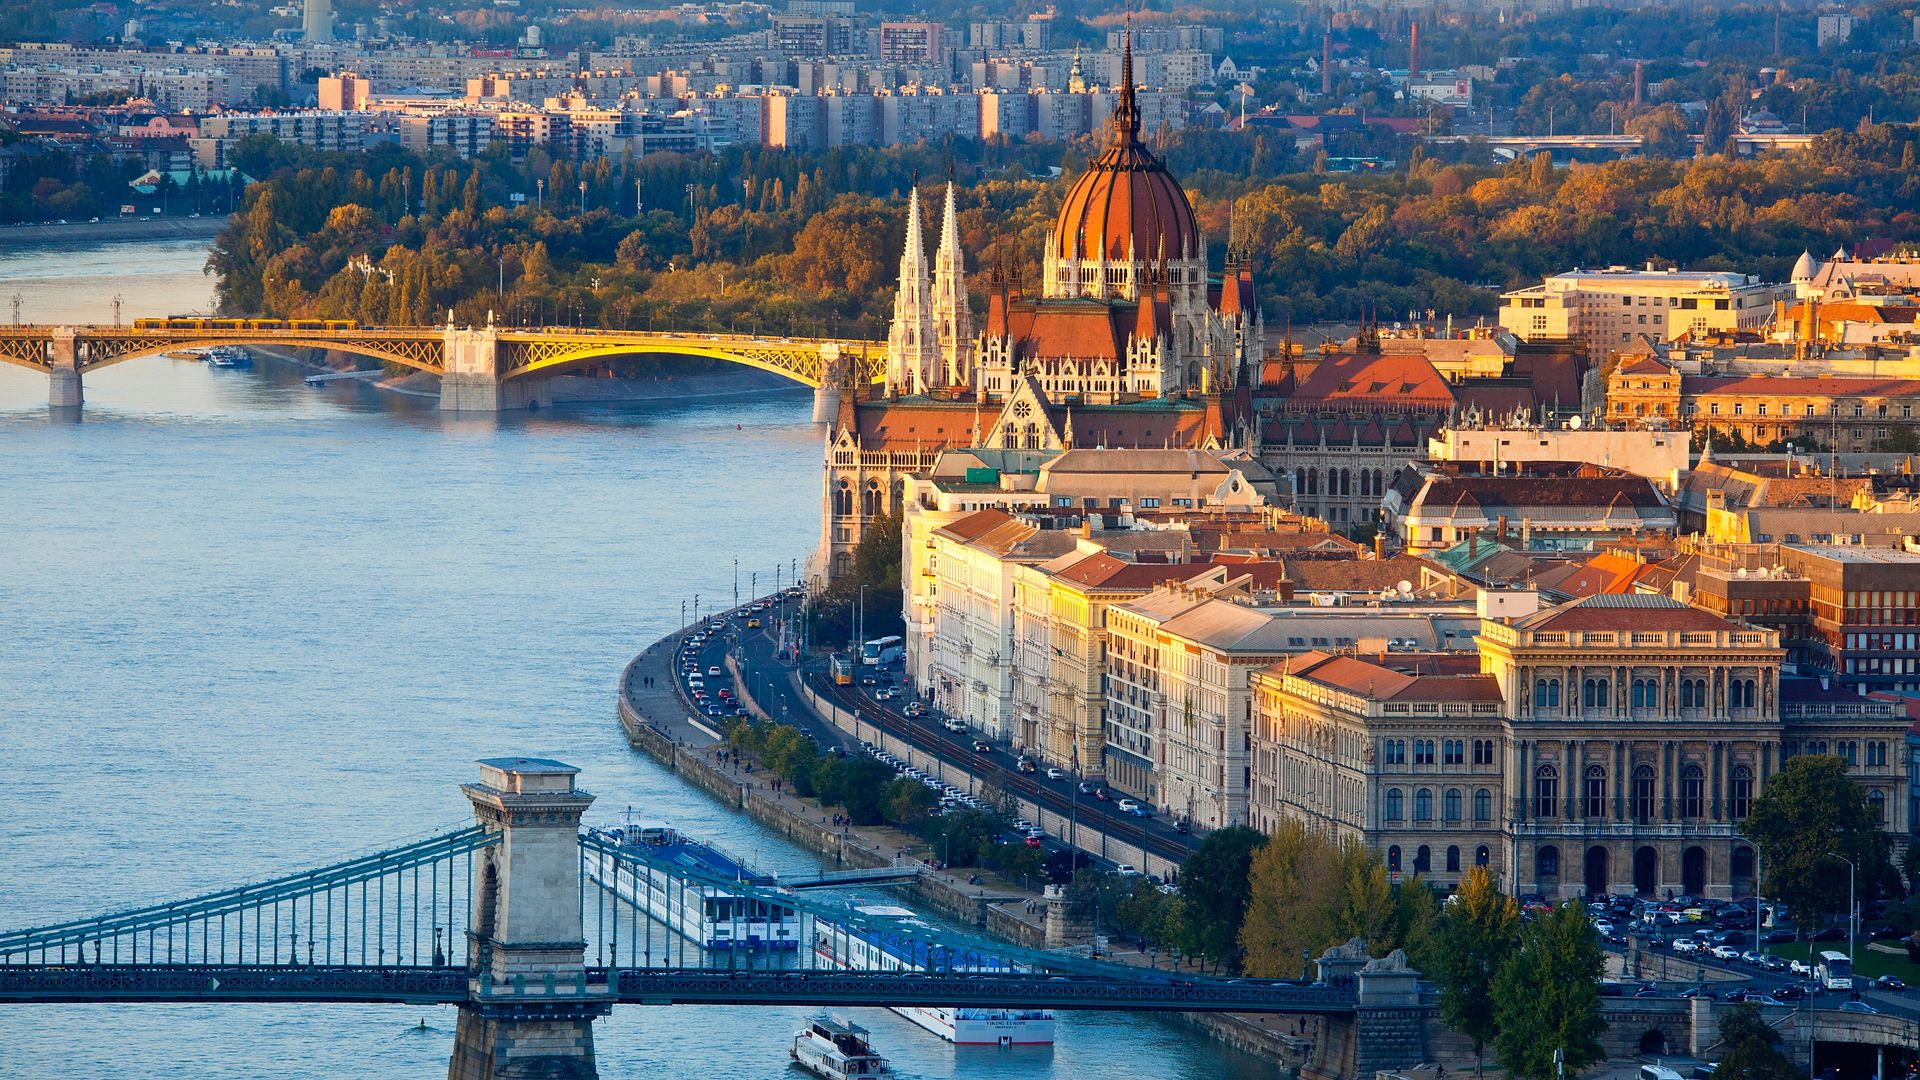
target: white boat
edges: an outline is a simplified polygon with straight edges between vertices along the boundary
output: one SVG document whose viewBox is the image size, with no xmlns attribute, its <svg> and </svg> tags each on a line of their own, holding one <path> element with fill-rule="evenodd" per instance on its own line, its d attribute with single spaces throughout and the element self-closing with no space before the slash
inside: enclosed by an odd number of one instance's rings
<svg viewBox="0 0 1920 1080">
<path fill-rule="evenodd" d="M 683 877 L 622 860 L 603 865 L 599 860 L 588 860 L 589 878 L 691 942 L 706 949 L 797 950 L 802 938 L 801 916 L 795 909 L 763 900 L 740 896 L 720 887 L 700 884 Z M 650 862 L 663 862 L 765 888 L 777 887 L 773 878 L 748 869 L 740 861 L 708 845 L 684 837 L 670 828 L 628 826 L 591 832 L 622 847 L 645 849 Z"/>
<path fill-rule="evenodd" d="M 1012 1046 L 1019 1045 L 1051 1045 L 1055 1040 L 1055 1014 L 1046 1010 L 984 1007 L 901 1007 L 892 1010 L 924 1029 L 956 1045 Z M 845 925 L 820 922 L 815 932 L 815 954 L 833 966 L 851 970 L 882 971 L 919 969 L 924 966 L 926 945 L 907 936 L 855 932 Z M 941 956 L 939 967 L 967 973 L 1012 973 L 1016 968 L 998 957 L 984 956 Z M 910 908 L 886 905 L 857 905 L 858 913 L 926 926 Z"/>
<path fill-rule="evenodd" d="M 252 367 L 252 357 L 245 349 L 229 346 L 214 346 L 205 351 L 205 359 L 212 367 L 233 368 Z"/>
<path fill-rule="evenodd" d="M 790 1054 L 796 1065 L 826 1080 L 885 1076 L 890 1070 L 886 1060 L 874 1052 L 867 1040 L 868 1031 L 837 1017 L 832 1020 L 814 1020 L 794 1036 Z"/>
</svg>

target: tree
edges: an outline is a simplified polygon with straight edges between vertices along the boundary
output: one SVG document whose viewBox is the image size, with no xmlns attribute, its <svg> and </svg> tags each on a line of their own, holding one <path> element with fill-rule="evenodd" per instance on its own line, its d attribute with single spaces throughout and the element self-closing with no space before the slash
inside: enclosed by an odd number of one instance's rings
<svg viewBox="0 0 1920 1080">
<path fill-rule="evenodd" d="M 1440 988 L 1439 1005 L 1446 1023 L 1473 1041 L 1477 1059 L 1483 1058 L 1485 1044 L 1498 1034 L 1493 988 L 1497 974 L 1519 947 L 1521 935 L 1520 911 L 1514 900 L 1501 892 L 1489 868 L 1475 865 L 1464 875 L 1456 892 L 1441 914 L 1431 951 L 1422 967 Z"/>
<path fill-rule="evenodd" d="M 1798 911 L 1824 915 L 1845 911 L 1849 892 L 1849 876 L 1835 854 L 1852 860 L 1858 869 L 1854 880 L 1864 894 L 1890 871 L 1890 842 L 1862 788 L 1848 777 L 1846 762 L 1830 755 L 1800 755 L 1790 758 L 1780 771 L 1769 779 L 1741 832 L 1759 846 L 1763 855 L 1764 891 Z"/>
<path fill-rule="evenodd" d="M 1250 900 L 1250 871 L 1253 854 L 1268 841 L 1265 835 L 1247 826 L 1235 826 L 1210 832 L 1197 849 L 1182 862 L 1181 875 L 1184 914 L 1193 950 L 1218 962 L 1224 970 L 1238 972 L 1241 959 L 1239 938 Z"/>
<path fill-rule="evenodd" d="M 1575 1074 L 1605 1057 L 1597 1036 L 1605 1029 L 1599 985 L 1605 963 L 1596 932 L 1589 923 L 1584 905 L 1572 899 L 1549 912 L 1524 930 L 1519 947 L 1503 965 L 1493 984 L 1497 1057 L 1512 1077 L 1545 1080 L 1556 1075 L 1555 1051 L 1562 1053 L 1566 1073 Z"/>
<path fill-rule="evenodd" d="M 1778 1049 L 1779 1035 L 1767 1024 L 1754 1004 L 1742 1001 L 1721 1017 L 1719 1032 L 1723 1057 L 1715 1073 L 1716 1080 L 1797 1080 L 1801 1071 Z"/>
<path fill-rule="evenodd" d="M 1333 942 L 1323 898 L 1334 889 L 1337 878 L 1337 854 L 1329 841 L 1308 833 L 1300 823 L 1284 819 L 1251 858 L 1249 881 L 1250 900 L 1241 933 L 1242 963 L 1247 973 L 1266 978 L 1296 977 L 1302 973 L 1302 954 L 1312 955 Z"/>
</svg>

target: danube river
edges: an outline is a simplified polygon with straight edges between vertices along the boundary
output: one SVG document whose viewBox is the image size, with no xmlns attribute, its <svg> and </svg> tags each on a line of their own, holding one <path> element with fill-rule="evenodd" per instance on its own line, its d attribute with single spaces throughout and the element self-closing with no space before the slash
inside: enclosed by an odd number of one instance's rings
<svg viewBox="0 0 1920 1080">
<path fill-rule="evenodd" d="M 686 787 L 626 746 L 613 715 L 614 680 L 625 661 L 678 624 L 683 599 L 706 610 L 732 597 L 735 556 L 742 590 L 805 557 L 818 529 L 819 444 L 805 392 L 452 421 L 425 404 L 360 387 L 309 388 L 282 367 L 217 371 L 197 362 L 154 357 L 89 375 L 81 423 L 50 421 L 43 376 L 0 367 L 0 520 L 9 547 L 0 584 L 0 927 L 20 927 L 191 894 L 323 863 L 471 820 L 458 790 L 482 755 L 537 753 L 574 763 L 599 799 L 589 821 L 613 821 L 625 808 L 718 841 L 772 869 L 808 865 L 808 857 Z M 0 1012 L 0 1077 L 444 1077 L 454 1011 L 405 1007 L 161 1006 L 138 1008 L 12 1006 Z M 861 1015 L 902 1077 L 1253 1077 L 1269 1070 L 1160 1019 L 1103 1015 L 1063 1016 L 1053 1050 L 955 1050 L 884 1011 Z M 210 300 L 196 245 L 167 242 L 47 253 L 0 252 L 0 297 L 20 293 L 24 321 L 108 320 L 117 293 L 126 319 L 205 308 Z M 808 1010 L 622 1009 L 596 1026 L 603 1077 L 786 1077 L 788 1036 Z"/>
</svg>

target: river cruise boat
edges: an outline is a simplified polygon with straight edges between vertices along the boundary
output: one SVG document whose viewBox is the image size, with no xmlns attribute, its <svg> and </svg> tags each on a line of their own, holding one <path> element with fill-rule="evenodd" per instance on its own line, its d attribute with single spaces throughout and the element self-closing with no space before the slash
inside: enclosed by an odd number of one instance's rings
<svg viewBox="0 0 1920 1080">
<path fill-rule="evenodd" d="M 893 1011 L 926 1030 L 956 1045 L 1010 1046 L 1023 1045 L 1051 1045 L 1055 1040 L 1055 1015 L 1045 1010 L 983 1007 L 893 1007 Z M 929 965 L 928 945 L 907 935 L 856 931 L 846 924 L 821 922 L 816 925 L 814 954 L 832 966 L 854 970 L 882 971 L 926 969 Z M 931 967 L 972 974 L 1011 974 L 1019 969 L 1001 958 L 983 954 L 941 954 Z M 924 928 L 926 924 L 909 908 L 887 905 L 858 905 L 855 911 Z"/>
<path fill-rule="evenodd" d="M 695 945 L 712 950 L 797 950 L 802 939 L 801 917 L 794 908 L 738 894 L 648 866 L 622 861 L 602 865 L 598 860 L 588 860 L 589 878 Z M 735 858 L 711 846 L 686 837 L 669 828 L 626 826 L 592 831 L 595 835 L 626 849 L 645 850 L 649 861 L 763 888 L 778 888 L 774 877 L 754 871 Z"/>
<path fill-rule="evenodd" d="M 212 367 L 233 368 L 250 368 L 253 362 L 251 355 L 245 349 L 229 346 L 216 346 L 205 349 L 202 356 Z"/>
<path fill-rule="evenodd" d="M 813 1020 L 794 1036 L 791 1052 L 794 1064 L 824 1080 L 848 1080 L 852 1078 L 881 1077 L 890 1072 L 887 1060 L 875 1053 L 869 1043 L 866 1029 L 837 1017 L 831 1020 Z"/>
</svg>

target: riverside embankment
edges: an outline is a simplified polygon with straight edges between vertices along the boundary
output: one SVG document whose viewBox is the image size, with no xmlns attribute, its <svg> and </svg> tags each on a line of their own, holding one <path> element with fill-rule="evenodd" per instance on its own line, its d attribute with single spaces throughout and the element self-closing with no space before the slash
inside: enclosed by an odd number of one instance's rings
<svg viewBox="0 0 1920 1080">
<path fill-rule="evenodd" d="M 835 826 L 819 803 L 776 791 L 760 774 L 746 771 L 737 759 L 722 765 L 717 752 L 726 746 L 718 731 L 696 717 L 681 695 L 673 666 L 685 631 L 669 635 L 634 658 L 621 673 L 617 715 L 630 743 L 699 790 L 780 834 L 796 845 L 832 860 L 836 867 L 858 868 L 884 866 L 912 856 L 919 839 L 894 829 L 868 826 Z M 908 889 L 914 900 L 952 919 L 972 925 L 997 938 L 1029 948 L 1045 946 L 1044 897 L 1032 890 L 996 878 L 980 886 L 921 861 L 921 871 Z M 1184 1025 L 1292 1073 L 1310 1058 L 1317 1023 L 1300 1023 L 1290 1016 L 1177 1014 Z M 767 715 L 754 701 L 749 684 L 727 660 L 745 705 L 759 715 Z M 1149 957 L 1122 950 L 1113 958 L 1139 964 Z"/>
</svg>

